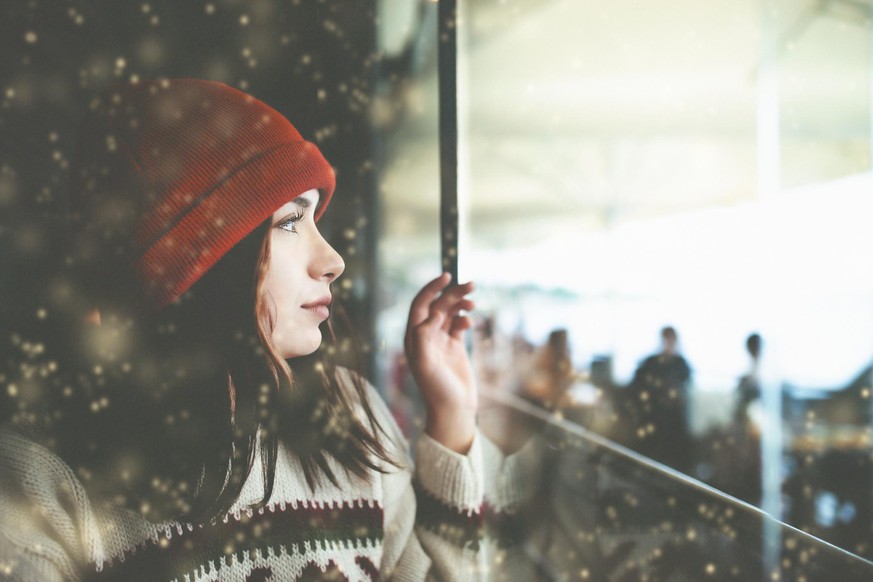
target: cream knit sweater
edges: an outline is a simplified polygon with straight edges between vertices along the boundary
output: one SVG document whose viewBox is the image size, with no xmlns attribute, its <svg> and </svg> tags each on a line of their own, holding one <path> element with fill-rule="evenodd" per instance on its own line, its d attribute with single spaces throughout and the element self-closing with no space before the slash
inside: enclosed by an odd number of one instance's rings
<svg viewBox="0 0 873 582">
<path fill-rule="evenodd" d="M 307 487 L 299 460 L 286 447 L 280 447 L 274 491 L 264 510 L 248 510 L 263 491 L 260 470 L 253 471 L 234 507 L 222 521 L 206 526 L 149 522 L 139 514 L 99 499 L 90 499 L 69 466 L 50 451 L 10 427 L 0 427 L 0 579 L 27 581 L 85 580 L 284 581 L 321 579 L 340 580 L 495 580 L 495 563 L 507 563 L 503 544 L 489 536 L 491 516 L 503 522 L 522 493 L 518 459 L 504 457 L 491 442 L 478 434 L 468 455 L 458 455 L 424 435 L 417 445 L 417 470 L 413 470 L 402 435 L 379 395 L 370 387 L 371 404 L 378 419 L 391 437 L 389 451 L 405 468 L 359 478 L 334 465 L 339 487 L 322 479 L 314 493 Z"/>
</svg>

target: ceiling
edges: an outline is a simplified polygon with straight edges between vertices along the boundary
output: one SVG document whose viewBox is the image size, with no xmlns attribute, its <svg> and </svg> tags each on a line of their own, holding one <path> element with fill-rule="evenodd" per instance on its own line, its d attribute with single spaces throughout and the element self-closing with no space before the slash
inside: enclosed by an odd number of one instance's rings
<svg viewBox="0 0 873 582">
<path fill-rule="evenodd" d="M 459 105 L 461 112 L 461 186 L 470 227 L 483 244 L 511 245 L 521 231 L 528 239 L 545 238 L 561 227 L 593 232 L 625 222 L 700 208 L 729 205 L 756 198 L 759 173 L 758 132 L 775 118 L 763 108 L 761 54 L 773 55 L 775 70 L 778 138 L 777 171 L 784 187 L 855 173 L 869 167 L 870 37 L 869 13 L 856 2 L 769 1 L 739 0 L 673 0 L 654 3 L 641 0 L 480 0 L 462 2 L 459 42 Z M 386 48 L 414 45 L 416 76 L 390 94 L 403 114 L 389 127 L 382 187 L 385 202 L 387 237 L 433 236 L 438 199 L 437 116 L 435 50 L 436 7 L 428 3 L 383 21 L 382 42 Z M 399 3 L 386 0 L 384 12 Z"/>
</svg>

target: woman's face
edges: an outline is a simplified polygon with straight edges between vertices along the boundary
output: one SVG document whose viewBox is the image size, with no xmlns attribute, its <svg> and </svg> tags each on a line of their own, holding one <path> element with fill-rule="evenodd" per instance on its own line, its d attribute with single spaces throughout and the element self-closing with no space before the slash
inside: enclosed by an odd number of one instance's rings
<svg viewBox="0 0 873 582">
<path fill-rule="evenodd" d="M 273 322 L 272 341 L 279 353 L 286 359 L 310 354 L 319 347 L 322 337 L 319 325 L 328 318 L 331 299 L 330 285 L 343 271 L 345 266 L 341 257 L 326 241 L 317 229 L 314 216 L 319 200 L 319 192 L 313 188 L 278 209 L 272 216 L 272 224 L 269 235 L 271 251 L 264 282 L 265 298 Z"/>
</svg>

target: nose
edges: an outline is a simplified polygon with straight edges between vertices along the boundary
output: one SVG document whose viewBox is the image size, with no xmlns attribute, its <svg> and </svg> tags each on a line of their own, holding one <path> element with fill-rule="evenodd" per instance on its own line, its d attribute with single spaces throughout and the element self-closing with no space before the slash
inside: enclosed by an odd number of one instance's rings
<svg viewBox="0 0 873 582">
<path fill-rule="evenodd" d="M 345 268 L 345 264 L 340 254 L 325 240 L 321 233 L 317 233 L 317 250 L 315 254 L 314 259 L 311 263 L 310 276 L 316 279 L 325 279 L 328 283 L 332 282 L 342 274 Z"/>
</svg>

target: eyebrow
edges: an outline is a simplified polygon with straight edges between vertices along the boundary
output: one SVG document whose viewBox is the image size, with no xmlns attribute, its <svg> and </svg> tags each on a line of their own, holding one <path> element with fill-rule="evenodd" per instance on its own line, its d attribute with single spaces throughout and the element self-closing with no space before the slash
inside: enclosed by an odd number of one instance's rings
<svg viewBox="0 0 873 582">
<path fill-rule="evenodd" d="M 312 200 L 303 196 L 299 196 L 292 201 L 292 202 L 297 205 L 305 209 L 311 207 L 313 203 Z"/>
</svg>

